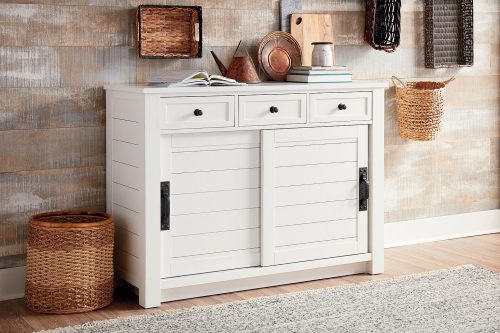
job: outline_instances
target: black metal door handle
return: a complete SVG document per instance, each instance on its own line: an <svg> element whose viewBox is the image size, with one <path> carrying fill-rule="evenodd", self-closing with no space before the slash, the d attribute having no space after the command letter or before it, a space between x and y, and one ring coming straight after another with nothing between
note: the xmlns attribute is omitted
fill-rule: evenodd
<svg viewBox="0 0 500 333"><path fill-rule="evenodd" d="M194 115L197 116L201 116L203 115L203 111L199 109L195 109L194 111Z"/></svg>
<svg viewBox="0 0 500 333"><path fill-rule="evenodd" d="M273 106L271 106L269 110L271 113L278 113L279 109L277 107Z"/></svg>
<svg viewBox="0 0 500 333"><path fill-rule="evenodd" d="M367 209L367 202L369 198L369 184L368 177L367 168L360 168L359 171L359 210L362 211L366 211Z"/></svg>
<svg viewBox="0 0 500 333"><path fill-rule="evenodd" d="M160 185L161 191L160 195L161 207L161 230L170 230L170 182L166 181L168 182L161 182Z"/></svg>
<svg viewBox="0 0 500 333"><path fill-rule="evenodd" d="M341 110L346 110L347 108L347 106L345 104L341 103L338 105L338 109Z"/></svg>

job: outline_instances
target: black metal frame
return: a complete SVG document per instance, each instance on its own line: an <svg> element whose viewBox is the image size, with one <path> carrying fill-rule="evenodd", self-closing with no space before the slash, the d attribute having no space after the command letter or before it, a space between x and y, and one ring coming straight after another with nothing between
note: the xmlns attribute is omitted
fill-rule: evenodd
<svg viewBox="0 0 500 333"><path fill-rule="evenodd" d="M435 0L424 0L424 24L425 52L425 68L432 68L470 67L474 65L474 47L473 16L473 0L455 0L459 9L456 16L458 24L459 40L459 46L460 52L459 56L455 58L453 63L443 61L442 57L436 56L435 51L435 47L436 40L439 40L434 31L434 27L437 16L435 13ZM450 10L445 13L448 17Z"/></svg>

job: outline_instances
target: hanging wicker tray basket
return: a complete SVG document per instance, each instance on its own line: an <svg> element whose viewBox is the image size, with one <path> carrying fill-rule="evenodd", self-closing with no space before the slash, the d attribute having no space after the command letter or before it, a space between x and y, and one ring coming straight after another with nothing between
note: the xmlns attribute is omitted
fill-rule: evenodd
<svg viewBox="0 0 500 333"><path fill-rule="evenodd" d="M64 314L90 311L109 305L112 301L114 278L113 267L114 226L111 216L106 213L83 211L63 211L34 215L29 222L27 253L27 266L25 296L26 306L31 310L44 313Z"/></svg>
<svg viewBox="0 0 500 333"><path fill-rule="evenodd" d="M140 58L202 58L202 6L196 6L147 5L140 5L137 10L136 20L137 32L137 46Z"/></svg>
<svg viewBox="0 0 500 333"><path fill-rule="evenodd" d="M444 95L446 85L454 79L454 76L448 80L440 82L428 81L410 81L404 82L393 75L392 80L396 88L396 98L399 133L402 139L426 141L435 139L441 128L441 123L444 110Z"/></svg>

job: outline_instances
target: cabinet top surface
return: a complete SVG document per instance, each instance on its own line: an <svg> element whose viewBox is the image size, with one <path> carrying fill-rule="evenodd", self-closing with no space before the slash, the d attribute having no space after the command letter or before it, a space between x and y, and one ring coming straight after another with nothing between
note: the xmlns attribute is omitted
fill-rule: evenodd
<svg viewBox="0 0 500 333"><path fill-rule="evenodd" d="M154 86L145 84L113 85L106 85L105 89L109 91L118 91L134 93L153 94L174 94L197 93L236 93L257 92L261 93L271 90L276 92L283 91L289 92L291 91L298 92L321 91L352 90L367 89L388 88L388 83L384 81L366 80L356 80L349 83L314 83L310 84L302 83L278 82L267 82L256 84L251 84L243 86L219 86L197 87L170 87L159 85Z"/></svg>

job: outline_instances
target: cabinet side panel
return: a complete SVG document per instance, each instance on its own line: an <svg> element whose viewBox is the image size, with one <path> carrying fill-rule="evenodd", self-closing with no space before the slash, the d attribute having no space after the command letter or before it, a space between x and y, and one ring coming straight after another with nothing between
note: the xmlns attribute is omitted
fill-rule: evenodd
<svg viewBox="0 0 500 333"><path fill-rule="evenodd" d="M144 177L145 173L144 156L144 98L142 94L126 94L109 90L106 97L107 103L106 132L107 148L106 160L107 166L107 209L113 216L116 226L115 249L115 266L118 276L140 289L144 286L142 264L144 256L143 246L145 242L144 221Z"/></svg>
<svg viewBox="0 0 500 333"><path fill-rule="evenodd" d="M383 238L384 234L384 111L384 89L375 89L373 92L373 125L369 127L369 170L370 190L368 203L369 207L369 246L368 250L373 254L373 258L368 267L368 271L373 274L383 273L384 267L384 242Z"/></svg>
<svg viewBox="0 0 500 333"><path fill-rule="evenodd" d="M144 193L143 197L144 211L142 224L144 225L144 234L142 241L141 248L143 252L141 258L141 267L143 280L139 289L139 301L140 305L147 308L160 306L161 252L161 234L160 230L161 214L160 198L161 192L160 149L160 117L159 112L161 105L159 96L155 95L142 96L144 99L144 125L142 129L144 165Z"/></svg>

